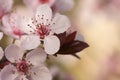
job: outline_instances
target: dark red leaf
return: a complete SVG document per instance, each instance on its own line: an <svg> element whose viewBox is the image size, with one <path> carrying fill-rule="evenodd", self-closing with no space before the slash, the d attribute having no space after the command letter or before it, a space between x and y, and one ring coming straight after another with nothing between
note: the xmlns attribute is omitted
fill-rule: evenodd
<svg viewBox="0 0 120 80"><path fill-rule="evenodd" d="M65 44L68 44L74 41L75 37L77 32L76 31L72 33L67 36L66 39Z"/></svg>
<svg viewBox="0 0 120 80"><path fill-rule="evenodd" d="M60 49L55 55L59 54L64 55L72 55L78 58L80 57L76 55L76 53L81 51L89 46L88 44L82 41L75 40L77 41L73 41L72 43L65 45L63 45Z"/></svg>
<svg viewBox="0 0 120 80"><path fill-rule="evenodd" d="M60 44L61 46L65 43L66 39L66 32L59 34L55 34L59 39L60 40Z"/></svg>

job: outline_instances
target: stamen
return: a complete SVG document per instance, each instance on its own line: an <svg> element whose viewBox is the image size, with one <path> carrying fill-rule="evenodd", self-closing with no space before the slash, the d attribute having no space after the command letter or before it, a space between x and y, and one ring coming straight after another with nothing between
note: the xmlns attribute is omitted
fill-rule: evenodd
<svg viewBox="0 0 120 80"><path fill-rule="evenodd" d="M44 39L45 36L49 35L50 30L45 26L43 24L39 24L36 28L36 33L41 37L39 38Z"/></svg>
<svg viewBox="0 0 120 80"><path fill-rule="evenodd" d="M18 71L26 73L28 70L29 66L27 62L25 61L21 61L19 64L18 62L16 66Z"/></svg>

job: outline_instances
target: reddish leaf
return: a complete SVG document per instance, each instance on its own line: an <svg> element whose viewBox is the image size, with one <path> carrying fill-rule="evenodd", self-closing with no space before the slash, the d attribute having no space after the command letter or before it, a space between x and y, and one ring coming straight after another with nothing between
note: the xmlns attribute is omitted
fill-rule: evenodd
<svg viewBox="0 0 120 80"><path fill-rule="evenodd" d="M66 39L66 32L59 34L54 34L59 38L61 46L65 43Z"/></svg>
<svg viewBox="0 0 120 80"><path fill-rule="evenodd" d="M76 31L72 33L67 36L66 39L65 44L68 44L74 41L75 37L77 32Z"/></svg>
<svg viewBox="0 0 120 80"><path fill-rule="evenodd" d="M64 55L72 55L78 58L80 57L76 55L76 53L81 51L89 46L88 44L82 41L75 40L77 41L73 41L72 43L65 45L63 45L60 49L55 55L59 54Z"/></svg>

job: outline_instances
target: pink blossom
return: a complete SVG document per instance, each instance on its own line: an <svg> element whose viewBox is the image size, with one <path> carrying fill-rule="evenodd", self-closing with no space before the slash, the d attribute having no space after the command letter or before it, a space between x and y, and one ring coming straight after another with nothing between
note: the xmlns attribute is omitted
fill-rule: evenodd
<svg viewBox="0 0 120 80"><path fill-rule="evenodd" d="M11 9L13 4L13 0L0 0L0 20L3 16L3 15L9 12L10 12Z"/></svg>
<svg viewBox="0 0 120 80"><path fill-rule="evenodd" d="M73 8L74 4L74 0L23 0L23 1L26 5L34 10L36 10L38 6L43 4L47 4L53 8L53 10L58 11L69 11ZM62 5L62 6L61 7L61 5Z"/></svg>
<svg viewBox="0 0 120 80"><path fill-rule="evenodd" d="M1 70L0 75L0 80L52 80L52 77L48 69L45 67L44 62L46 59L46 55L43 49L38 48L34 50L33 50L26 55L26 58L23 58L24 53L23 53L22 49L17 46L12 44L13 45L9 45L5 50L5 55L7 59L12 63L8 65L7 65Z"/></svg>
<svg viewBox="0 0 120 80"><path fill-rule="evenodd" d="M26 18L27 17L22 18L19 22L20 26L19 24L21 30L25 32L23 33L29 34L26 36L22 37L22 41L21 46L25 49L29 49L27 50L33 49L37 47L41 44L42 44L45 50L48 54L54 54L59 50L60 46L60 41L57 36L54 35L55 32L57 34L65 32L70 26L70 22L68 18L65 16L58 13L56 13L53 17L52 12L52 11L48 5L45 4L40 6L37 9L37 11L35 15L35 19L33 18L34 19ZM43 43L40 42L42 41Z"/></svg>
<svg viewBox="0 0 120 80"><path fill-rule="evenodd" d="M2 25L3 23L2 27L0 27L3 32L8 35L14 38L20 38L20 37L23 33L19 28L17 21L19 18L19 16L18 15L14 13L9 13L11 14L4 15L2 19Z"/></svg>

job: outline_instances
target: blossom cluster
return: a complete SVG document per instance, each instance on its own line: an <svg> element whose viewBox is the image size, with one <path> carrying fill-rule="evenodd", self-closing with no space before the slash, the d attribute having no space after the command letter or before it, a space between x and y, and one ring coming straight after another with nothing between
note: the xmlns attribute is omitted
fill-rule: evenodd
<svg viewBox="0 0 120 80"><path fill-rule="evenodd" d="M78 39L76 39L77 32L75 30L74 32L68 31L71 26L71 22L69 18L62 14L58 12L61 12L70 11L74 5L74 1L72 0L23 0L23 2L28 8L32 9L32 10L34 14L32 17L22 16L19 15L13 11L13 0L0 0L0 23L1 21L0 28L1 32L0 33L0 41L4 35L6 35L14 40L4 48L0 47L0 74L0 80L52 80L52 78L51 74L48 69L44 64L46 60L49 55L57 56L58 54L65 55L72 55L78 58L80 57L75 54L89 46L88 45L88 44Z"/></svg>

